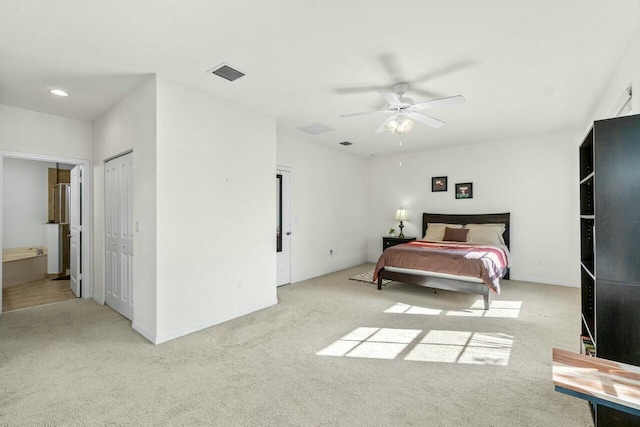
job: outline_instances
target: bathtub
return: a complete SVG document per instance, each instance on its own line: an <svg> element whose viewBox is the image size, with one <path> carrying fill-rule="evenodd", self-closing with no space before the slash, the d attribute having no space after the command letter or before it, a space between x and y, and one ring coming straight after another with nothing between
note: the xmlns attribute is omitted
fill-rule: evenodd
<svg viewBox="0 0 640 427"><path fill-rule="evenodd" d="M47 276L47 248L44 246L32 246L34 247L10 248L3 249L2 284L2 288L6 288L38 280L43 279Z"/></svg>

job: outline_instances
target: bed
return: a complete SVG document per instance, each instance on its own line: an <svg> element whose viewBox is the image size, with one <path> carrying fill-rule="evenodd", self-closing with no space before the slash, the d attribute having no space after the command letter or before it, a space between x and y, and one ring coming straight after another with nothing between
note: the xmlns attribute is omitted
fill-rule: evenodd
<svg viewBox="0 0 640 427"><path fill-rule="evenodd" d="M485 273L479 274L465 270L456 272L469 275L454 274L444 271L438 271L437 261L432 264L427 271L422 268L416 268L415 263L402 261L400 259L410 259L407 255L409 251L418 251L421 246L439 256L444 257L435 247L442 246L444 252L454 250L455 246L465 246L464 243L439 242L441 245L425 242L413 242L392 247L385 250L378 261L374 275L374 281L377 280L378 290L382 290L382 280L389 280L433 288L477 294L483 297L485 310L489 309L491 293L499 293L499 279L509 279L508 249L510 245L510 213L462 215L423 213L422 236L427 232L428 224L457 224L461 226L469 224L504 224L505 230L502 236L506 248L504 265L496 266L494 271L485 275L493 275L491 283L484 277ZM497 254L498 250L490 249ZM485 264L491 261L483 260ZM486 247L487 253L490 247Z"/></svg>

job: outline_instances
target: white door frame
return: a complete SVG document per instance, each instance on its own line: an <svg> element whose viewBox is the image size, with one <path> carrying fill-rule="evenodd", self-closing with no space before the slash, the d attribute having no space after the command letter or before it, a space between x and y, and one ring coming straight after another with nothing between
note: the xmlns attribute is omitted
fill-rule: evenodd
<svg viewBox="0 0 640 427"><path fill-rule="evenodd" d="M93 298L94 294L93 269L93 258L92 254L93 246L93 203L92 190L93 186L92 181L92 162L89 160L15 152L5 151L0 151L0 224L2 224L2 196L4 187L3 176L3 168L4 158L10 158L48 162L55 163L62 163L79 165L83 165L82 206L82 220L83 230L81 242L82 246L82 268L83 266L81 289L83 299L88 299ZM2 240L3 234L2 227L0 227L0 249L2 249ZM0 289L1 287L2 264L0 262ZM0 291L0 315L2 308L2 296Z"/></svg>
<svg viewBox="0 0 640 427"><path fill-rule="evenodd" d="M289 179L289 195L288 193L289 206L285 207L283 205L283 213L286 208L288 212L289 222L289 230L281 230L281 233L289 232L293 232L294 219L292 215L293 211L293 170L291 167L281 166L276 166L276 174L280 171L287 172ZM289 241L289 283L293 283L292 278L293 267L292 264L293 237L293 236L293 234L288 235ZM282 286L281 285L277 283L278 286ZM277 264L276 269L277 271Z"/></svg>

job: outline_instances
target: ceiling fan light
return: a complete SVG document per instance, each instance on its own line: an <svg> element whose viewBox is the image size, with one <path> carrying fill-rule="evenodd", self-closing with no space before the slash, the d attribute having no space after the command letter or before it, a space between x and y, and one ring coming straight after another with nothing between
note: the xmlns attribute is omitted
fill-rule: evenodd
<svg viewBox="0 0 640 427"><path fill-rule="evenodd" d="M398 127L398 133L401 134L405 134L411 132L413 128L414 121L411 120L407 118L403 119L403 120Z"/></svg>
<svg viewBox="0 0 640 427"><path fill-rule="evenodd" d="M413 128L414 122L406 117L398 117L398 118L387 123L385 130L389 133L397 135L401 135L409 133Z"/></svg>

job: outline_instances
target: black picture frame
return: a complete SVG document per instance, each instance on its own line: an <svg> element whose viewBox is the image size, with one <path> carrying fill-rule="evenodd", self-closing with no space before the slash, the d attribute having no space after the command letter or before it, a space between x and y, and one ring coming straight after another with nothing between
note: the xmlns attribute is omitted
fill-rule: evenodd
<svg viewBox="0 0 640 427"><path fill-rule="evenodd" d="M455 198L458 199L472 199L473 197L473 183L469 182L470 183L456 183L455 186Z"/></svg>
<svg viewBox="0 0 640 427"><path fill-rule="evenodd" d="M441 176L439 177L432 177L432 192L445 192L448 190L447 177L448 176Z"/></svg>

